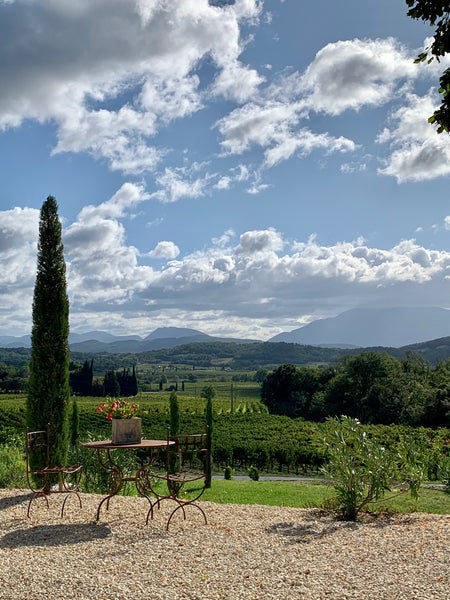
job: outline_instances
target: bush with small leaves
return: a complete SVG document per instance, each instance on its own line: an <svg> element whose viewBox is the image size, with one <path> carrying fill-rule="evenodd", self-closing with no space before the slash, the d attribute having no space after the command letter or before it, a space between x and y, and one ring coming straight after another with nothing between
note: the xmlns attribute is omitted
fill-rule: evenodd
<svg viewBox="0 0 450 600"><path fill-rule="evenodd" d="M27 486L26 466L23 455L23 452L16 447L12 446L1 445L0 448L0 488L11 488L15 487L19 488L23 488Z"/></svg>
<svg viewBox="0 0 450 600"><path fill-rule="evenodd" d="M252 481L257 481L259 480L259 470L253 465L251 465L248 470L248 475Z"/></svg>
<svg viewBox="0 0 450 600"><path fill-rule="evenodd" d="M450 457L444 457L439 467L439 478L442 483L445 487L445 492L450 494Z"/></svg>
<svg viewBox="0 0 450 600"><path fill-rule="evenodd" d="M232 480L233 478L233 472L234 472L231 466L227 466L224 470L224 479L227 480Z"/></svg>
<svg viewBox="0 0 450 600"><path fill-rule="evenodd" d="M412 438L405 438L401 440L396 451L387 449L377 442L369 438L364 428L357 419L344 417L328 420L324 442L327 449L328 463L321 469L334 487L344 519L355 520L362 509L371 502L381 501L386 492L397 489L400 493L409 489L412 496L416 498L425 473L425 461L423 456L414 445Z"/></svg>

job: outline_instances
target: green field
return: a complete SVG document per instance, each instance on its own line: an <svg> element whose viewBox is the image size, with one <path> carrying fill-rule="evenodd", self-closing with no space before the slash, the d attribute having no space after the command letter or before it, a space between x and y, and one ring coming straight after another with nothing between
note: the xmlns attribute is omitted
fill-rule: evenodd
<svg viewBox="0 0 450 600"><path fill-rule="evenodd" d="M258 504L276 506L283 506L307 508L336 507L333 488L319 483L315 484L292 481L269 481L213 480L211 489L206 490L203 499L219 503L244 504ZM440 514L450 514L450 494L445 493L442 489L427 489L423 488L417 501L413 500L407 493L397 496L387 494L385 499L381 502L368 507L368 511L382 512L386 511L406 513L415 512L422 512Z"/></svg>
<svg viewBox="0 0 450 600"><path fill-rule="evenodd" d="M217 381L213 383L217 393L213 401L214 411L213 435L215 472L220 477L226 465L232 466L236 474L246 474L250 465L255 465L261 474L284 475L319 475L319 469L325 458L323 443L323 424L308 422L283 416L269 415L260 401L258 384L248 381ZM204 497L215 502L246 503L308 507L333 506L333 489L322 485L296 482L232 480L215 479ZM25 424L25 394L0 395L0 450L2 454L0 477L3 487L26 485L24 478L23 448ZM450 433L448 429L433 430L422 428L410 429L398 426L367 426L367 431L387 446L394 444L407 431L412 432L434 461L450 450ZM169 391L140 393L136 400L140 404L143 422L143 436L149 438L164 439L169 421ZM204 410L206 402L200 395L205 382L186 382L184 391L177 391L180 410L180 431L185 432L203 431L205 424ZM417 504L405 495L381 504L377 509L410 512L415 510L450 514L450 496L441 489L435 490L423 489ZM89 438L106 439L110 437L111 424L95 410L103 398L78 398L80 419L80 440ZM94 456L81 453L76 462L88 463ZM436 480L436 471L430 470L430 481Z"/></svg>

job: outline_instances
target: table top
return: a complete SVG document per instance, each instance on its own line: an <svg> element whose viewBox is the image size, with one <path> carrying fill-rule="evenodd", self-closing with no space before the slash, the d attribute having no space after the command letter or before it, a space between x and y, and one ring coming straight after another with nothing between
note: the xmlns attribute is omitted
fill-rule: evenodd
<svg viewBox="0 0 450 600"><path fill-rule="evenodd" d="M81 444L86 448L99 449L116 449L127 448L142 449L161 448L167 446L167 440L152 440L142 439L141 442L133 444L112 444L111 440L106 440L94 441ZM170 445L174 444L174 442L170 441L169 444Z"/></svg>

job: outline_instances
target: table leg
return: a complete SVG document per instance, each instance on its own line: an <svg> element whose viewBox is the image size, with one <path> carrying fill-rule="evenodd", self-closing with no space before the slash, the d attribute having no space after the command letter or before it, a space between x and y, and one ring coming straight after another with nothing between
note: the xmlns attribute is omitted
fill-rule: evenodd
<svg viewBox="0 0 450 600"><path fill-rule="evenodd" d="M141 496L147 498L150 505L150 508L147 517L147 523L149 515L153 518L153 506L157 503L159 503L158 494L154 491L152 483L152 477L149 471L150 468L158 456L158 450L153 450L150 454L150 460L137 470L135 479L137 492ZM151 495L155 497L157 501L153 502L150 498Z"/></svg>
<svg viewBox="0 0 450 600"><path fill-rule="evenodd" d="M106 509L109 510L109 499L118 494L123 487L124 483L124 475L122 470L112 459L109 449L106 450L107 458L107 462L104 461L101 453L101 449L97 449L97 454L100 465L111 473L112 489L110 493L106 497L101 500L97 510L96 521L99 521L100 511L102 506L106 501Z"/></svg>

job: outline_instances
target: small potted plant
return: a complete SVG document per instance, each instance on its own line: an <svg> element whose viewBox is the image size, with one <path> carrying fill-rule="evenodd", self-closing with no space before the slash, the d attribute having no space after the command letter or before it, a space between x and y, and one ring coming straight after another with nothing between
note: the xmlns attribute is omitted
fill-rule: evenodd
<svg viewBox="0 0 450 600"><path fill-rule="evenodd" d="M141 442L142 433L142 425L141 418L138 417L139 405L135 403L128 402L119 398L112 399L108 397L106 402L97 407L96 411L105 414L106 419L112 422L112 434L111 438L112 444L117 445L136 444Z"/></svg>

